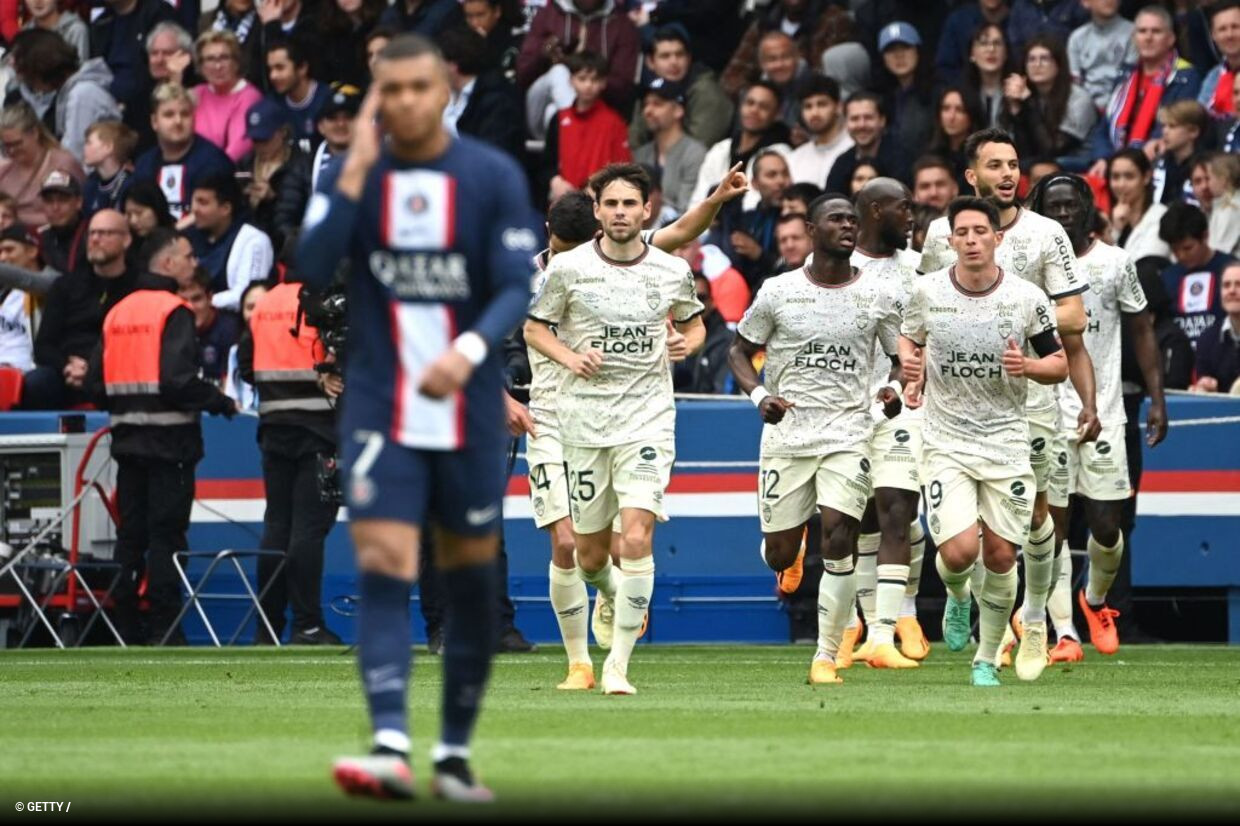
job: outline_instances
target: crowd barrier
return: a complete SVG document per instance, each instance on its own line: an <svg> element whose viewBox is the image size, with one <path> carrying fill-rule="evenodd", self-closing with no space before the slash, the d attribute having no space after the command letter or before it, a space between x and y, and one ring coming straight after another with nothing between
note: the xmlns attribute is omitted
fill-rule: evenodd
<svg viewBox="0 0 1240 826"><path fill-rule="evenodd" d="M756 466L761 423L749 401L728 398L678 401L677 458L667 501L671 521L657 527L655 539L656 586L651 611L650 639L655 642L780 642L788 639L788 618L773 593L773 577L760 560L756 492ZM1240 400L1184 395L1168 399L1171 428L1164 444L1146 451L1132 558L1134 585L1228 588L1230 641L1240 644ZM255 418L239 417L232 421L204 418L206 456L198 468L197 497L193 510L190 543L192 550L258 548L264 504ZM534 641L552 641L558 637L547 597L548 540L532 524L524 462L519 459L505 498L505 534L510 564L510 593L517 607L517 624ZM329 624L348 641L353 637L355 574L343 515L328 539L323 594ZM50 414L0 414L0 434L55 432L58 416ZM207 641L205 629L191 616L185 626L191 641ZM225 624L239 607L222 604L211 608ZM106 424L103 414L87 414L87 430ZM415 638L424 639L415 593Z"/></svg>

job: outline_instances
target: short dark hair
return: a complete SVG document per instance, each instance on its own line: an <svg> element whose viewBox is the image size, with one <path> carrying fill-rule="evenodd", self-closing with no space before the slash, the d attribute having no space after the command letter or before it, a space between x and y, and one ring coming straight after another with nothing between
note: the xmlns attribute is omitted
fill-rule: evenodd
<svg viewBox="0 0 1240 826"><path fill-rule="evenodd" d="M770 81L760 79L746 85L738 98L742 101L753 88L763 88L770 92L775 98L778 104L782 104L783 100L783 92Z"/></svg>
<svg viewBox="0 0 1240 826"><path fill-rule="evenodd" d="M838 82L834 78L814 72L801 84L799 98L802 102L810 97L822 95L830 98L838 104L841 99L841 90Z"/></svg>
<svg viewBox="0 0 1240 826"><path fill-rule="evenodd" d="M229 205L232 209L233 217L238 217L242 207L242 193L233 173L222 172L209 175L196 183L191 193L204 190L212 193L220 203Z"/></svg>
<svg viewBox="0 0 1240 826"><path fill-rule="evenodd" d="M816 220L817 213L828 203L835 200L843 200L852 203L852 198L847 194L840 192L826 192L813 200L809 205L808 218L812 221Z"/></svg>
<svg viewBox="0 0 1240 826"><path fill-rule="evenodd" d="M190 280L190 284L200 287L208 295L212 295L212 277L206 269L199 265L195 267ZM182 285L183 288L190 285Z"/></svg>
<svg viewBox="0 0 1240 826"><path fill-rule="evenodd" d="M846 113L848 108L855 103L865 102L867 101L873 103L878 113L885 117L886 114L882 97L877 93L867 90L863 90L852 93L846 100L844 104L844 109Z"/></svg>
<svg viewBox="0 0 1240 826"><path fill-rule="evenodd" d="M651 183L651 193L658 192L663 192L661 181L661 175L658 169L651 164L641 163L640 166L645 172Z"/></svg>
<svg viewBox="0 0 1240 826"><path fill-rule="evenodd" d="M487 67L487 49L486 40L474 30L463 24L442 32L436 39L446 62L454 64L462 75L473 76L480 75Z"/></svg>
<svg viewBox="0 0 1240 826"><path fill-rule="evenodd" d="M1223 12L1234 9L1240 9L1240 0L1216 0L1216 2L1210 4L1205 10L1211 24L1213 24L1214 17Z"/></svg>
<svg viewBox="0 0 1240 826"><path fill-rule="evenodd" d="M788 223L797 222L804 224L807 220L809 216L798 213L786 213L788 214L783 214L776 220L776 227L778 227Z"/></svg>
<svg viewBox="0 0 1240 826"><path fill-rule="evenodd" d="M1208 218L1200 208L1182 201L1176 201L1169 205L1159 224L1159 238L1171 246L1188 239L1204 240L1208 231Z"/></svg>
<svg viewBox="0 0 1240 826"><path fill-rule="evenodd" d="M800 182L789 185L781 194L781 199L785 200L790 199L800 200L804 201L807 206L824 193L822 188L814 184L806 182Z"/></svg>
<svg viewBox="0 0 1240 826"><path fill-rule="evenodd" d="M639 189L643 203L648 202L652 186L650 177L642 166L634 163L612 163L592 175L587 184L588 188L594 193L594 198L596 202L600 199L603 191L609 184L618 180L628 183Z"/></svg>
<svg viewBox="0 0 1240 826"><path fill-rule="evenodd" d="M569 243L583 243L594 238L599 226L593 212L593 201L587 193L580 191L571 191L563 195L552 203L547 214L547 221L550 232L558 238Z"/></svg>
<svg viewBox="0 0 1240 826"><path fill-rule="evenodd" d="M183 232L173 227L158 226L149 233L138 252L137 262L142 270L149 271L152 260L173 244L182 239L188 240L188 236Z"/></svg>
<svg viewBox="0 0 1240 826"><path fill-rule="evenodd" d="M302 39L295 35L291 37L283 37L275 40L268 44L264 52L264 56L268 56L274 52L284 50L295 67L309 66L310 60L306 45Z"/></svg>
<svg viewBox="0 0 1240 826"><path fill-rule="evenodd" d="M442 54L431 40L417 33L406 32L397 34L390 40L379 53L378 59L382 61L410 59L430 55L442 61Z"/></svg>
<svg viewBox="0 0 1240 826"><path fill-rule="evenodd" d="M1000 216L997 208L989 199L973 196L964 196L954 199L948 206L949 225L954 230L957 216L965 211L977 211L985 214L992 229L997 232L1000 228Z"/></svg>
<svg viewBox="0 0 1240 826"><path fill-rule="evenodd" d="M760 150L753 156L750 166L750 168L756 177L759 164L764 160L771 157L776 157L783 161L785 165L789 167L788 158L784 153L772 148L768 147Z"/></svg>
<svg viewBox="0 0 1240 826"><path fill-rule="evenodd" d="M910 179L915 182L918 175L923 171L929 169L945 169L951 177L955 180L956 172L951 162L939 155L935 154L926 154L918 158L912 168Z"/></svg>
<svg viewBox="0 0 1240 826"><path fill-rule="evenodd" d="M596 52L588 51L582 51L570 55L565 59L564 64L571 74L576 74L583 71L588 71L605 79L608 75L609 67L608 60Z"/></svg>
<svg viewBox="0 0 1240 826"><path fill-rule="evenodd" d="M389 25L381 24L374 27L366 36L363 45L367 46L375 40L379 39L392 40L400 34L399 30Z"/></svg>
<svg viewBox="0 0 1240 826"><path fill-rule="evenodd" d="M684 31L679 25L665 24L654 30L646 53L653 56L658 42L679 41L685 48L686 52L692 53L691 45L687 36Z"/></svg>
<svg viewBox="0 0 1240 826"><path fill-rule="evenodd" d="M998 143L1010 145L1016 150L1016 143L1012 135L1005 130L995 127L991 127L973 132L965 140L963 148L967 163L972 166L977 160L981 147L989 143Z"/></svg>

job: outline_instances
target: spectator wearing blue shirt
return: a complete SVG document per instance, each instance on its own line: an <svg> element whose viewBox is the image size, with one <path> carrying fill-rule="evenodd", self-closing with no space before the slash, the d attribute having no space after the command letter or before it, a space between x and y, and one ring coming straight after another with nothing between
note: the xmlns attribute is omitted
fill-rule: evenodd
<svg viewBox="0 0 1240 826"><path fill-rule="evenodd" d="M1038 34L1056 36L1062 43L1066 43L1072 31L1089 20L1089 14L1080 0L1014 0L1007 24L1007 38L1014 53L1022 53L1027 42Z"/></svg>
<svg viewBox="0 0 1240 826"><path fill-rule="evenodd" d="M141 132L140 114L146 111L145 100L153 87L144 45L146 37L157 23L174 20L177 16L172 6L162 0L107 0L107 8L91 26L91 57L103 57L113 75L109 90L125 114L125 122L132 128Z"/></svg>
<svg viewBox="0 0 1240 826"><path fill-rule="evenodd" d="M302 40L296 38L269 43L265 55L267 78L271 91L271 98L285 110L293 138L301 152L312 153L320 139L316 125L323 106L331 96L331 89L326 83L320 83L311 76L310 57Z"/></svg>
<svg viewBox="0 0 1240 826"><path fill-rule="evenodd" d="M1159 236L1171 249L1177 263L1162 272L1162 282L1171 301L1175 320L1196 348L1204 332L1223 318L1221 283L1224 270L1238 262L1231 256L1212 250L1209 244L1208 219L1202 210L1190 204L1177 202L1170 205L1160 221Z"/></svg>
<svg viewBox="0 0 1240 826"><path fill-rule="evenodd" d="M1221 304L1224 314L1199 337L1196 352L1196 369L1197 379L1192 389L1202 392L1215 392L1240 394L1240 263L1233 263L1224 268L1221 277Z"/></svg>

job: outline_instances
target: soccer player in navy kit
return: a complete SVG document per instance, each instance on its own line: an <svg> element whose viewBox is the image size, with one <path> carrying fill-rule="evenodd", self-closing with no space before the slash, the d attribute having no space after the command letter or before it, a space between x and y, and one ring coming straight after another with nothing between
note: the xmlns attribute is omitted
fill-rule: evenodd
<svg viewBox="0 0 1240 826"><path fill-rule="evenodd" d="M501 342L523 318L529 301L537 225L520 169L507 155L467 138L452 138L441 125L450 94L445 65L431 42L413 35L394 38L378 57L373 84L359 115L357 135L337 174L325 172L308 208L297 260L304 282L325 287L343 257L353 263L348 292L350 333L341 421L342 472L360 576L359 663L375 736L370 756L337 760L333 775L345 792L377 797L412 798L405 696L412 659L408 592L416 574L421 531L428 518L436 522L436 553L447 597L441 735L433 750L433 793L448 800L486 802L493 796L470 772L468 743L485 688L495 636L495 570L507 452ZM376 113L388 141L383 143L374 124Z"/></svg>

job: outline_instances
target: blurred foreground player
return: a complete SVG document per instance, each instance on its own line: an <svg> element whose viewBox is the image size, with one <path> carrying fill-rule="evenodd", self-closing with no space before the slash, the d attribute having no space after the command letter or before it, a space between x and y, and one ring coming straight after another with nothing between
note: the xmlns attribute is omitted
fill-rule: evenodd
<svg viewBox="0 0 1240 826"><path fill-rule="evenodd" d="M505 481L507 436L504 419L504 384L500 344L525 314L537 241L524 178L508 156L471 139L450 137L441 124L450 95L446 66L433 44L417 35L395 37L378 56L373 84L359 115L357 134L339 172L326 171L308 209L297 262L305 282L324 289L344 255L353 259L348 299L350 327L340 431L343 477L360 574L359 663L375 737L370 756L337 760L334 779L347 793L384 798L412 798L406 714L406 693L411 661L409 590L417 572L420 535L430 517L436 522L435 552L447 599L441 736L432 751L434 795L453 801L488 802L494 796L474 778L469 766L469 741L487 681L496 628L496 558Z"/></svg>

